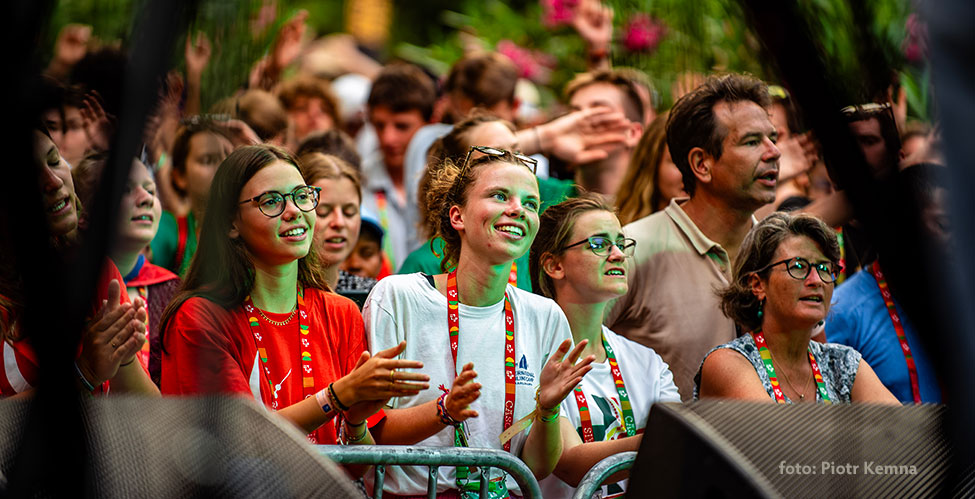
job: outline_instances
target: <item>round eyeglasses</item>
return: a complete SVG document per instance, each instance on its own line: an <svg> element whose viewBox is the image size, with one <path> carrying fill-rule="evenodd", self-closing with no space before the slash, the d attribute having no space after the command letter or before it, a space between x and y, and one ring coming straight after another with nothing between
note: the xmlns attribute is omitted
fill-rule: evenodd
<svg viewBox="0 0 975 499"><path fill-rule="evenodd" d="M290 196L294 204L298 209L304 212L309 212L315 210L319 201L319 195L321 188L306 185L297 187L288 193L282 193L275 191L268 191L252 198L241 201L239 204L244 204L250 202L256 202L261 212L266 216L271 218L279 216L284 212L286 204L286 198Z"/></svg>
<svg viewBox="0 0 975 499"><path fill-rule="evenodd" d="M782 264L786 264L786 270L791 277L798 280L805 280L809 275L814 267L819 276L824 283L833 283L836 281L838 272L838 265L832 262L812 263L801 257L794 257L788 259L772 263L755 272L756 273L761 273L775 266Z"/></svg>
<svg viewBox="0 0 975 499"><path fill-rule="evenodd" d="M619 238L615 241L608 237L602 236L591 236L585 239L569 245L564 248L568 249L588 243L588 247L592 252L598 256L605 256L609 254L614 245L627 257L632 257L635 251L636 241L630 238Z"/></svg>

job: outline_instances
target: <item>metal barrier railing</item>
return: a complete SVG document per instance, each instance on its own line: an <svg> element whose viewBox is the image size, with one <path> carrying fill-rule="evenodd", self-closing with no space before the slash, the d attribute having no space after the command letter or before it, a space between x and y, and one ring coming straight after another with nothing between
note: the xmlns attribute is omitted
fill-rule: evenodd
<svg viewBox="0 0 975 499"><path fill-rule="evenodd" d="M619 471L631 468L635 461L637 454L634 450L613 455L603 459L596 464L586 473L576 489L572 499L590 499L600 488L605 480L610 476Z"/></svg>
<svg viewBox="0 0 975 499"><path fill-rule="evenodd" d="M417 447L378 445L348 446L327 445L315 446L321 454L337 463L349 465L375 465L374 499L382 499L382 494L386 467L394 465L416 465L429 467L427 491L428 499L436 498L438 478L437 470L441 466L476 466L484 470L480 475L480 498L484 499L488 498L488 469L497 468L509 473L518 484L522 493L525 498L542 498L538 483L528 466L508 452L494 449L451 447Z"/></svg>

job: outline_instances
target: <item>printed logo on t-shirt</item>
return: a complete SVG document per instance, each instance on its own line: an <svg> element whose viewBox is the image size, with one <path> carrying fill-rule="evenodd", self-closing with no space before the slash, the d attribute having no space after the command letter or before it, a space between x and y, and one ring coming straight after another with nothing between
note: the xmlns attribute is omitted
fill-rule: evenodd
<svg viewBox="0 0 975 499"><path fill-rule="evenodd" d="M516 385L522 385L531 386L535 384L535 374L529 370L529 364L525 355L523 354L518 362L516 370Z"/></svg>

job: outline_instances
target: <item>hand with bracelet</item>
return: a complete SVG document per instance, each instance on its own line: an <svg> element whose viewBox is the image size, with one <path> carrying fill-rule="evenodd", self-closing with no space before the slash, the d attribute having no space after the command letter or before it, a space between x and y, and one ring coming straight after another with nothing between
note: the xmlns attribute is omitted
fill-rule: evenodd
<svg viewBox="0 0 975 499"><path fill-rule="evenodd" d="M539 377L539 386L536 398L536 409L535 422L531 427L520 457L535 473L536 479L541 479L550 474L555 467L562 453L562 438L558 415L561 402L582 380L585 375L592 369L591 364L596 358L591 354L580 361L578 360L589 341L585 340L580 342L569 352L572 342L566 339L546 362Z"/></svg>
<svg viewBox="0 0 975 499"><path fill-rule="evenodd" d="M413 396L429 388L429 375L396 369L419 369L423 367L423 362L396 359L407 347L404 341L395 347L370 355L368 351L362 353L355 367L350 373L333 383L333 394L339 398L336 402L347 407L344 416L351 424L356 425L377 412L393 397Z"/></svg>
<svg viewBox="0 0 975 499"><path fill-rule="evenodd" d="M82 338L82 351L77 361L78 370L87 382L96 387L116 376L121 365L133 360L145 341L145 325L146 309L143 301L137 297L132 303L119 303L121 292L121 284L116 280L111 280L107 289L107 297L96 315L87 326Z"/></svg>

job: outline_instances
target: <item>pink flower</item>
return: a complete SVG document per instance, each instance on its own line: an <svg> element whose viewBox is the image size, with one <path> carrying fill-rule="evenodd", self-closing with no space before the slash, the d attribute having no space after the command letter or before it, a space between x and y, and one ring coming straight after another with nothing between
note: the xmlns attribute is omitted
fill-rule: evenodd
<svg viewBox="0 0 975 499"><path fill-rule="evenodd" d="M578 4L579 0L539 0L543 10L542 21L545 26L552 28L571 24L574 14L575 9Z"/></svg>
<svg viewBox="0 0 975 499"><path fill-rule="evenodd" d="M926 23L920 20L916 14L913 13L908 16L906 23L906 36L902 43L902 48L904 55L908 62L915 64L919 63L926 59L928 54L927 39L927 30Z"/></svg>
<svg viewBox="0 0 975 499"><path fill-rule="evenodd" d="M509 40L500 40L496 47L497 52L509 58L519 70L519 77L524 78L542 84L548 83L552 70L557 62L553 56L539 51L534 51L521 47Z"/></svg>
<svg viewBox="0 0 975 499"><path fill-rule="evenodd" d="M631 52L653 52L666 34L666 27L663 22L648 15L644 14L635 14L624 27L623 44L626 49Z"/></svg>

